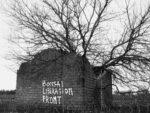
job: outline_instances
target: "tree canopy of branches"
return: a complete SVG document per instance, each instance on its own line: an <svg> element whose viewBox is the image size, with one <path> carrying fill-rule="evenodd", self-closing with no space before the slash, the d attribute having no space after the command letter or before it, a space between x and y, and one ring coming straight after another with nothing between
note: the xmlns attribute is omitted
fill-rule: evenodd
<svg viewBox="0 0 150 113"><path fill-rule="evenodd" d="M15 0L11 3L9 13L13 18L17 24L19 31L13 38L19 43L28 45L27 50L28 61L36 52L38 52L44 48L51 48L60 49L64 51L76 53L89 60L90 64L95 66L99 66L100 68L112 70L115 82L117 82L120 84L125 84L129 86L132 84L132 86L138 87L137 82L141 81L140 84L149 83L150 75L149 77L150 67L150 37L149 39L150 31L150 4L145 9L138 13L134 10L129 2L125 0L125 9L120 13L116 12L112 12L113 6L110 4L114 4L114 0L45 0L36 2L34 1L30 2L29 0ZM119 21L118 17L123 19L122 23L123 27L117 26L121 29L117 35L113 35L108 31L112 29L108 26L115 21Z"/></svg>

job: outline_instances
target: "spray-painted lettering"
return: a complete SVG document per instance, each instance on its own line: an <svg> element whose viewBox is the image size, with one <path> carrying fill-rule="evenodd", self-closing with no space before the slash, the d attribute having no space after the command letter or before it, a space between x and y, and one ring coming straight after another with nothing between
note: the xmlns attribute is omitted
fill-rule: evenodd
<svg viewBox="0 0 150 113"><path fill-rule="evenodd" d="M73 89L71 88L67 88L65 87L64 89L64 86L63 81L54 81L48 82L45 80L42 81L43 93L43 98L42 96L43 100L44 103L57 104L61 104L62 95L74 96L73 95Z"/></svg>

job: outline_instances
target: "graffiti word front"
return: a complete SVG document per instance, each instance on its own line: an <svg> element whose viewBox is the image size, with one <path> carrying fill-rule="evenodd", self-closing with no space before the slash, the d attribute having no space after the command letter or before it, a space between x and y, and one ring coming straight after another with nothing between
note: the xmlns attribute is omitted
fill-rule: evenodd
<svg viewBox="0 0 150 113"><path fill-rule="evenodd" d="M57 104L61 104L60 100L61 98L61 96L51 96L43 95L43 101L44 103Z"/></svg>

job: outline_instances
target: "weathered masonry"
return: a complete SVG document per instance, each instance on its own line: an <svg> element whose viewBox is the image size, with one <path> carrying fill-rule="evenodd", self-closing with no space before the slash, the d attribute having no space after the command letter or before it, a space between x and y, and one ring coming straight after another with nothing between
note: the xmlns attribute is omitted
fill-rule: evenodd
<svg viewBox="0 0 150 113"><path fill-rule="evenodd" d="M95 105L98 107L110 107L112 104L112 99L113 101L112 96L112 74L111 70L100 69L102 68L100 67L94 67L93 69L96 79L96 84L94 93ZM97 101L98 100L100 101Z"/></svg>
<svg viewBox="0 0 150 113"><path fill-rule="evenodd" d="M58 50L48 49L47 49L36 55L34 59L30 62L26 62L21 65L19 71L18 69L17 78L17 83L16 100L17 104L29 104L33 105L37 104L48 105L54 105L72 107L80 107L83 105L87 104L91 104L93 101L94 96L93 92L95 85L95 78L94 80L92 69L88 61L85 62L85 68L83 73L83 62L82 57L78 56L73 53L69 53L69 54Z"/></svg>
<svg viewBox="0 0 150 113"><path fill-rule="evenodd" d="M17 80L16 99L16 103L19 105L29 105L56 106L60 106L70 108L74 107L75 108L82 108L89 104L92 105L96 105L99 107L100 104L104 104L111 103L112 99L112 88L110 87L105 89L102 94L100 88L100 81L96 79L95 73L94 75L93 69L89 62L86 60L83 64L83 60L82 57L77 55L74 53L69 53L58 50L52 49L47 49L36 55L32 61L23 63L21 64L20 68L17 73ZM106 75L103 79L103 87L109 85L107 84L111 84L111 77ZM109 95L110 95L108 100L104 98L108 98L107 93ZM98 70L97 73L99 73Z"/></svg>

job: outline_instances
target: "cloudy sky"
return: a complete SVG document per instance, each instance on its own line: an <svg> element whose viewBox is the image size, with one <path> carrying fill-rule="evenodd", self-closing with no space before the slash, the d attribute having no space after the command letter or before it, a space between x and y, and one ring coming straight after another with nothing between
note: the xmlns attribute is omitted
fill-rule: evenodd
<svg viewBox="0 0 150 113"><path fill-rule="evenodd" d="M10 44L8 40L11 35L12 35L14 30L13 26L11 26L10 19L10 17L6 16L5 12L3 11L3 7L5 4L5 0L1 0L0 3L0 90L11 90L16 88L16 70L20 67L16 65L13 59L10 59L10 53L12 49L11 42ZM149 0L130 0L133 1L131 2L136 1L135 3L138 3L136 4L138 8L142 7L145 7L148 3ZM116 2L118 6L118 8L121 8L122 6L121 0L116 0Z"/></svg>
<svg viewBox="0 0 150 113"><path fill-rule="evenodd" d="M15 69L12 68L15 66L15 65L13 61L14 60L9 59L9 54L11 50L9 41L8 41L11 31L12 28L9 25L7 21L8 17L5 17L7 16L2 13L4 13L1 9L0 12L0 90L4 89L6 90L11 89L15 89L16 85L16 76Z"/></svg>

